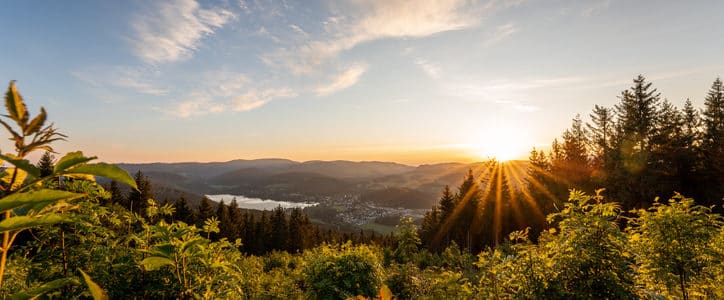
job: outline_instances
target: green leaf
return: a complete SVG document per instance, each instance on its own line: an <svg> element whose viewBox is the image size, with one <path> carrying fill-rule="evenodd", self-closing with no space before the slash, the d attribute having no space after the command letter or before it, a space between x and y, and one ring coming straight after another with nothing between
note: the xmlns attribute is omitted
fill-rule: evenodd
<svg viewBox="0 0 724 300"><path fill-rule="evenodd" d="M92 280L90 276L80 269L78 269L82 275L87 286L94 300L105 300L109 299L109 298L105 291L96 283Z"/></svg>
<svg viewBox="0 0 724 300"><path fill-rule="evenodd" d="M27 160L18 158L13 155L8 155L0 154L0 159L2 159L13 165L18 168L26 172L34 178L40 177L40 170Z"/></svg>
<svg viewBox="0 0 724 300"><path fill-rule="evenodd" d="M28 299L35 299L50 291L52 291L71 284L77 284L77 281L73 278L63 278L51 281L33 289L16 293L9 298L13 300Z"/></svg>
<svg viewBox="0 0 724 300"><path fill-rule="evenodd" d="M144 266L145 269L149 271L157 270L164 266L170 265L172 266L174 265L174 261L170 259L162 257L154 256L150 256L142 260L140 264Z"/></svg>
<svg viewBox="0 0 724 300"><path fill-rule="evenodd" d="M0 200L0 211L4 211L30 204L35 204L43 202L49 202L63 200L70 200L79 198L86 195L82 194L65 191L48 189L42 189L33 191L20 193L14 193L1 199Z"/></svg>
<svg viewBox="0 0 724 300"><path fill-rule="evenodd" d="M8 90L6 94L5 103L7 109L10 117L14 120L19 124L21 128L25 129L25 124L29 118L27 110L23 100L19 93L17 91L14 81L11 81Z"/></svg>
<svg viewBox="0 0 724 300"><path fill-rule="evenodd" d="M40 112L29 124L24 130L24 135L27 135L32 134L36 132L41 129L45 122L47 117L46 111L41 106Z"/></svg>
<svg viewBox="0 0 724 300"><path fill-rule="evenodd" d="M54 168L54 173L61 172L73 166L83 163L85 163L91 160L96 159L96 157L85 157L81 151L74 152L70 152L58 160Z"/></svg>
<svg viewBox="0 0 724 300"><path fill-rule="evenodd" d="M128 185L135 189L138 189L135 181L127 172L120 168L116 166L111 164L101 163L96 163L94 164L81 164L70 168L60 173L61 174L85 174L103 177L127 184Z"/></svg>
<svg viewBox="0 0 724 300"><path fill-rule="evenodd" d="M0 221L0 232L23 229L47 225L51 225L66 221L69 219L59 214L48 214L50 215L34 216L16 216Z"/></svg>
<svg viewBox="0 0 724 300"><path fill-rule="evenodd" d="M4 172L3 176L0 179L6 186L8 186L10 191L14 191L21 187L25 181L27 177L27 172L17 168L12 168L8 170L10 172ZM10 185L12 181L12 186ZM13 181L14 176L14 183Z"/></svg>

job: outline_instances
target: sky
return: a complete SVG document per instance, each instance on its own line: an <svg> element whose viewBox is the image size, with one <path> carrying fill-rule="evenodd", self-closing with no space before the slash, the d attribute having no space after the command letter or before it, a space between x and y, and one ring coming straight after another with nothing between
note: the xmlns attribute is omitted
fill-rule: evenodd
<svg viewBox="0 0 724 300"><path fill-rule="evenodd" d="M577 113L585 120L595 104L612 107L637 74L644 74L668 101L680 106L688 98L699 108L713 80L724 73L724 1L454 1L363 1L269 1L261 0L195 1L7 1L0 12L0 32L4 38L0 53L0 83L14 80L33 114L43 106L58 129L70 137L55 147L61 153L79 149L110 162L220 161L275 157L297 160L359 160L394 161L410 164L481 160L488 157L526 158L531 147L544 148L568 126ZM13 152L11 143L0 143L0 151Z"/></svg>

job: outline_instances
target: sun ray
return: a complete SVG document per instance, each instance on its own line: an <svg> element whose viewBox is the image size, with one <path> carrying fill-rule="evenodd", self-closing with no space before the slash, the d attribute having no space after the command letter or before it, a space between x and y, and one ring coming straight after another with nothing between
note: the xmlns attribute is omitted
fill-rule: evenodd
<svg viewBox="0 0 724 300"><path fill-rule="evenodd" d="M435 241L439 241L442 239L442 235L448 231L452 225L452 224L458 217L472 196L472 193L479 189L480 180L474 180L473 185L467 193L463 195L454 208L452 213L445 219L436 233L435 232L434 239ZM481 170L475 178L485 177L489 173L491 172L491 166L494 162L489 162L484 164L484 168L481 164Z"/></svg>

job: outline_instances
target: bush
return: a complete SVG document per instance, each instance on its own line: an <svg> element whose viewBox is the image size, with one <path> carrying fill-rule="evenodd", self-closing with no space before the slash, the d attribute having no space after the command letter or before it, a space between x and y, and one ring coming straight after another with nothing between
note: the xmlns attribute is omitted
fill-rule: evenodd
<svg viewBox="0 0 724 300"><path fill-rule="evenodd" d="M367 245L353 246L349 242L340 246L334 246L324 245L304 253L307 263L302 272L304 276L304 284L307 289L307 296L316 299L343 299L359 295L367 297L375 297L379 291L383 276L380 261L379 249Z"/></svg>

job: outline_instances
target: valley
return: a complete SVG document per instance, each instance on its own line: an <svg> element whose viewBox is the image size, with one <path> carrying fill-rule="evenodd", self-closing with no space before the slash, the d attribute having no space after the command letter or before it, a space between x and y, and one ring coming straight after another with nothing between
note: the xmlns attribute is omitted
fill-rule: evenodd
<svg viewBox="0 0 724 300"><path fill-rule="evenodd" d="M386 233L394 229L401 217L410 217L419 221L438 200L440 193L446 185L453 187L459 185L468 170L481 170L487 163L448 163L414 166L388 162L316 161L299 162L282 159L258 159L254 160L235 160L226 162L186 163L118 164L131 174L140 171L151 180L153 195L157 201L172 200L182 195L192 207L197 207L204 195L227 195L209 197L216 203L223 198L227 205L234 196L277 201L281 203L298 203L304 206L304 211L314 222L341 228L374 230L380 233ZM527 167L525 161L513 161L509 164L523 169ZM248 209L254 209L254 205L239 206ZM261 209L270 209L268 202Z"/></svg>

